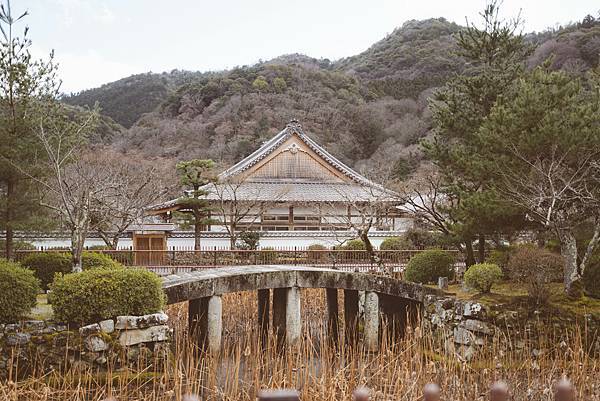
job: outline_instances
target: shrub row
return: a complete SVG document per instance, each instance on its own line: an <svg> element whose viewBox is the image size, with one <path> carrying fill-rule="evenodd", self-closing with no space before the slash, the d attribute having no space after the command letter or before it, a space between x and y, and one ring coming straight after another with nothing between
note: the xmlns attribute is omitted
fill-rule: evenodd
<svg viewBox="0 0 600 401"><path fill-rule="evenodd" d="M49 252L47 253L35 253L25 257L21 264L25 267L34 271L36 276L40 279L43 290L47 290L56 273L66 274L72 272L72 258L70 253ZM123 266L107 255L94 252L84 252L82 256L82 268L85 270L95 268L117 268Z"/></svg>

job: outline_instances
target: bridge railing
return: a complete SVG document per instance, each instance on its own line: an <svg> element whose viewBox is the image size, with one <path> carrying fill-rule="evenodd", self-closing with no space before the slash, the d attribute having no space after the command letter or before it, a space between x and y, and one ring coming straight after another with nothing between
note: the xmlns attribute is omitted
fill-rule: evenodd
<svg viewBox="0 0 600 401"><path fill-rule="evenodd" d="M119 262L127 266L143 266L161 273L168 273L172 271L182 271L218 267L244 265L265 265L269 264L336 268L341 270L364 271L377 270L382 268L401 272L411 258L424 250L376 250L373 258L366 250L312 249L296 247L281 249L240 250L221 249L216 247L197 250L185 248L175 248L164 250L144 250L122 249L117 250L97 249L91 249L87 252L95 252L108 255ZM63 249L47 249L45 250L20 250L16 252L16 261L21 261L29 255L42 252L68 252ZM457 264L461 265L463 261L460 253L453 250L447 251L454 255Z"/></svg>

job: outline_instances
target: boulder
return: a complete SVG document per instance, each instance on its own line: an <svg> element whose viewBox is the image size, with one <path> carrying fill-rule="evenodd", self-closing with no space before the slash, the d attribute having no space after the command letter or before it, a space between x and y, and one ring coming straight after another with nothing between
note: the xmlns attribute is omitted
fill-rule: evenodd
<svg viewBox="0 0 600 401"><path fill-rule="evenodd" d="M89 335L100 333L101 329L100 325L96 323L81 327L79 330L80 335L84 337L91 336Z"/></svg>
<svg viewBox="0 0 600 401"><path fill-rule="evenodd" d="M137 329L122 331L119 337L119 341L122 346L130 346L139 344L152 342L165 341L169 339L172 330L166 325L162 325L160 326L155 326L143 329Z"/></svg>
<svg viewBox="0 0 600 401"><path fill-rule="evenodd" d="M156 326L165 325L168 320L168 316L164 313L160 312L162 313L158 313L141 316L118 316L116 322L115 329L119 330L140 329Z"/></svg>
<svg viewBox="0 0 600 401"><path fill-rule="evenodd" d="M5 343L9 346L17 346L24 345L30 342L32 336L28 333L10 333L6 335Z"/></svg>
<svg viewBox="0 0 600 401"><path fill-rule="evenodd" d="M96 352L107 351L110 347L109 343L102 338L101 336L97 335L91 335L84 339L85 346L89 351Z"/></svg>
<svg viewBox="0 0 600 401"><path fill-rule="evenodd" d="M459 326L472 332L483 333L481 334L490 335L494 334L494 330L491 325L482 321L474 319L469 319L461 322Z"/></svg>
<svg viewBox="0 0 600 401"><path fill-rule="evenodd" d="M115 331L115 323L113 320L109 319L110 320L106 320L99 322L99 325L102 332L109 334Z"/></svg>
<svg viewBox="0 0 600 401"><path fill-rule="evenodd" d="M470 331L462 327L456 327L454 330L454 336L453 334L454 341L455 343L465 345L469 345L473 343L475 339L475 335Z"/></svg>

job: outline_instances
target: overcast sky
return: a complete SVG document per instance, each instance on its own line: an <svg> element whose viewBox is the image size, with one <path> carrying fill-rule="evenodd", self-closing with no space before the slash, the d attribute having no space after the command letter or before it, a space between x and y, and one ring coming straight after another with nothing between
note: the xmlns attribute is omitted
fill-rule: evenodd
<svg viewBox="0 0 600 401"><path fill-rule="evenodd" d="M222 0L12 0L13 13L26 10L31 13L26 19L34 45L34 55L41 56L54 48L65 92L76 91L97 86L132 74L151 71L158 72L180 69L205 71L226 69L239 65L246 65L290 53L303 53L313 57L335 59L356 54L364 50L407 20L440 17L463 24L466 16L474 20L485 4L484 0ZM600 3L596 0L504 0L503 15L514 16L521 10L526 32L543 30L547 27L580 20L587 14L599 15Z"/></svg>

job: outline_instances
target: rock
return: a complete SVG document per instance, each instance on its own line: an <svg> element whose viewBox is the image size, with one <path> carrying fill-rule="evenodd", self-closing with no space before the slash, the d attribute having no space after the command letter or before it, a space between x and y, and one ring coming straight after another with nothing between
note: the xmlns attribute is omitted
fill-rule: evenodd
<svg viewBox="0 0 600 401"><path fill-rule="evenodd" d="M89 351L95 352L99 352L109 350L110 346L101 336L97 335L91 335L84 339L84 343L86 347Z"/></svg>
<svg viewBox="0 0 600 401"><path fill-rule="evenodd" d="M5 333L13 332L17 332L19 330L20 326L19 324L6 324L4 328Z"/></svg>
<svg viewBox="0 0 600 401"><path fill-rule="evenodd" d="M473 319L469 319L461 322L460 326L472 332L476 332L481 333L488 335L492 335L494 333L494 329L489 324L479 320Z"/></svg>
<svg viewBox="0 0 600 401"><path fill-rule="evenodd" d="M115 323L113 320L109 319L110 320L106 320L102 321L99 323L101 331L108 334L114 332L115 328Z"/></svg>
<svg viewBox="0 0 600 401"><path fill-rule="evenodd" d="M164 341L169 339L171 332L170 328L164 324L160 326L155 326L144 329L127 330L122 332L119 337L119 341L122 346L128 346L151 342Z"/></svg>
<svg viewBox="0 0 600 401"><path fill-rule="evenodd" d="M84 326L79 329L79 332L82 337L86 337L95 334L100 333L101 329L100 325L96 323L90 325Z"/></svg>
<svg viewBox="0 0 600 401"><path fill-rule="evenodd" d="M462 315L466 317L476 317L480 316L483 312L483 307L482 305L478 303L466 302L463 307Z"/></svg>
<svg viewBox="0 0 600 401"><path fill-rule="evenodd" d="M25 321L21 323L21 328L28 331L33 330L42 330L46 328L46 324L44 321L36 320L28 320L30 321Z"/></svg>
<svg viewBox="0 0 600 401"><path fill-rule="evenodd" d="M116 322L115 329L119 330L140 329L156 326L165 325L168 320L168 316L163 313L157 313L141 316L118 316Z"/></svg>
<svg viewBox="0 0 600 401"><path fill-rule="evenodd" d="M5 338L6 345L11 346L17 346L24 345L30 342L32 336L28 333L11 333L6 335L6 340Z"/></svg>
<svg viewBox="0 0 600 401"><path fill-rule="evenodd" d="M438 280L438 288L442 290L447 290L448 288L448 278L446 277L439 277Z"/></svg>
<svg viewBox="0 0 600 401"><path fill-rule="evenodd" d="M457 327L454 329L454 333L453 338L455 343L465 345L469 345L473 343L475 339L475 337L473 333L461 327Z"/></svg>

